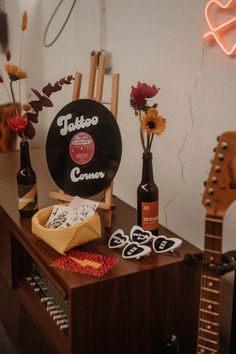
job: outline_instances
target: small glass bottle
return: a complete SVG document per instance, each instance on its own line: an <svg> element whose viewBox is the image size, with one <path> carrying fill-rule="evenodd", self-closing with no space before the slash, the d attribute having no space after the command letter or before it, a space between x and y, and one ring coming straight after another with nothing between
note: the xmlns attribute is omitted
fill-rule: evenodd
<svg viewBox="0 0 236 354"><path fill-rule="evenodd" d="M141 226L144 230L148 230L152 232L152 234L157 235L159 234L159 219L158 215L159 203L159 197L158 188L154 181L153 177L152 156L152 152L144 152L143 155L142 180L137 190L137 215L138 219L137 221L139 226Z"/></svg>
<svg viewBox="0 0 236 354"><path fill-rule="evenodd" d="M19 212L22 217L32 217L38 210L37 184L36 183L36 175L31 165L30 158L29 149L29 145L27 141L21 141L20 144L20 168L17 173L18 200L19 204Z"/></svg>

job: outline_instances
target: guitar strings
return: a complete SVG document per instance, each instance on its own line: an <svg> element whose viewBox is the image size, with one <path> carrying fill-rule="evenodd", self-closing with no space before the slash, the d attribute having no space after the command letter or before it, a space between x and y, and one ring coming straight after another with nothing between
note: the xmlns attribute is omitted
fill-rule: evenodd
<svg viewBox="0 0 236 354"><path fill-rule="evenodd" d="M218 295L215 296L214 299L218 304L214 304L213 311L210 309L214 314L215 312L219 315L220 293L220 282L217 281L221 279L219 274L211 272L213 271L208 268L202 269L202 276L201 283L204 288L209 289L208 284L210 287L210 282L212 282L212 290L218 291ZM207 239L207 234L218 236L222 235L222 224L210 223L206 225L204 260L203 258L203 265L209 264L211 254L209 250L216 251L214 242L216 241L213 239ZM210 324L208 326L207 322L204 322L203 327L207 329L200 336L200 329L198 332L198 336L202 337L206 341L207 347L212 345L208 343L207 339L209 339L207 330L217 333L217 337L210 335L210 340L216 341L217 351L219 347L219 317L213 320L211 315ZM206 299L206 301L200 302L200 307L205 311L209 311L208 304L212 304L208 302L212 300L210 293L201 288L201 298ZM221 237L219 247L216 248L220 253L214 257L214 264L221 264L222 248L222 239ZM201 325L200 322L200 317L205 321L209 321L208 312L203 312L203 314L199 315L199 330ZM217 326L217 332L214 327L216 322ZM217 227L221 227L218 229L219 233L217 233ZM198 346L200 341L198 337ZM215 323L213 324L213 329L211 324ZM211 280L212 276L214 279ZM216 315L212 315L215 317ZM201 347L199 350L201 351Z"/></svg>
<svg viewBox="0 0 236 354"><path fill-rule="evenodd" d="M204 250L205 248L203 259L202 279L203 286L201 294L200 305L200 309L206 310L205 309L206 303L201 299L206 298L207 301L208 299L208 294L206 290L205 290L207 287L207 280L206 275L207 277L207 272L205 267L206 261L207 263L206 244L206 233L205 231L205 235ZM200 338L200 333L204 340L204 344L205 342L205 338L206 334L205 329L205 325L207 317L205 312L199 314L201 319L203 318L204 322L202 320L201 322L199 328L204 328L204 332L199 330L199 336ZM207 227L207 221L206 223L206 229ZM198 339L199 341L200 344L200 339Z"/></svg>

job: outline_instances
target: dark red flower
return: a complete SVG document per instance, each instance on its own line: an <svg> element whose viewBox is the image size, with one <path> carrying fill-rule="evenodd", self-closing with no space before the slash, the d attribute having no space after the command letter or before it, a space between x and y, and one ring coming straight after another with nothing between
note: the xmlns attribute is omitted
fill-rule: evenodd
<svg viewBox="0 0 236 354"><path fill-rule="evenodd" d="M10 62L11 56L10 50L7 50L6 54L6 58L8 62L9 60Z"/></svg>
<svg viewBox="0 0 236 354"><path fill-rule="evenodd" d="M150 86L145 83L138 82L136 87L133 87L132 85L132 89L130 95L130 102L132 107L137 110L143 110L145 111L147 107L146 106L147 100L145 99L154 97L158 92L160 90L154 85Z"/></svg>
<svg viewBox="0 0 236 354"><path fill-rule="evenodd" d="M38 123L38 117L39 113L38 112L34 113L29 112L25 113L27 114L28 121L30 121L34 123Z"/></svg>
<svg viewBox="0 0 236 354"><path fill-rule="evenodd" d="M28 123L24 132L24 135L29 139L33 139L33 138L35 135L35 129L31 121L28 121Z"/></svg>
<svg viewBox="0 0 236 354"><path fill-rule="evenodd" d="M7 120L8 126L13 130L19 133L19 132L23 132L26 128L28 123L27 117L26 115L22 116L16 115L8 119Z"/></svg>

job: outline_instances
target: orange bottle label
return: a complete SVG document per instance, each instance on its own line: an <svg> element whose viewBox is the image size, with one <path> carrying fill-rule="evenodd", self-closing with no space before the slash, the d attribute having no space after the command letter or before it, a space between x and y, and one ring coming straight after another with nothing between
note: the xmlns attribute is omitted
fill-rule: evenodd
<svg viewBox="0 0 236 354"><path fill-rule="evenodd" d="M36 184L24 185L18 184L18 199L19 209L21 210L30 211L34 210L38 208L37 201L37 188Z"/></svg>
<svg viewBox="0 0 236 354"><path fill-rule="evenodd" d="M143 202L141 203L142 213L142 228L145 230L150 230L148 231L154 230L159 228L158 208L158 201L154 201L156 202Z"/></svg>

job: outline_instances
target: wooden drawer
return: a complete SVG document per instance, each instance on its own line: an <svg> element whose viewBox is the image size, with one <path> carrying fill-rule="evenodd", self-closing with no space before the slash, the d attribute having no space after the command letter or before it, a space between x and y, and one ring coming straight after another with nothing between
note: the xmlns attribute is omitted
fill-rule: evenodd
<svg viewBox="0 0 236 354"><path fill-rule="evenodd" d="M9 286L12 288L13 284L12 277L12 265L11 267L12 261L11 236L10 231L6 226L2 220L0 220L0 272L2 276Z"/></svg>

